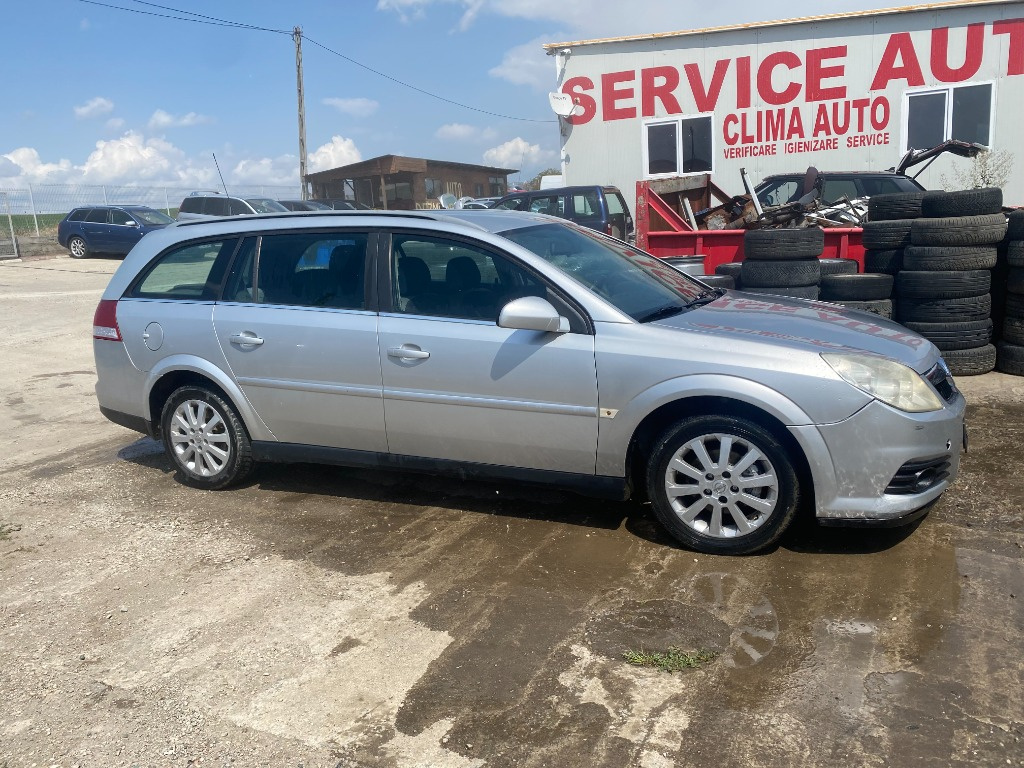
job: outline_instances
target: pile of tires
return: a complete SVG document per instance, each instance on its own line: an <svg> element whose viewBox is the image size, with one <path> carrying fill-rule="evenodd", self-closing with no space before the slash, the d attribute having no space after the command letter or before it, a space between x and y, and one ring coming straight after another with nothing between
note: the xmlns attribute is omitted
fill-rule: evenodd
<svg viewBox="0 0 1024 768"><path fill-rule="evenodd" d="M744 235L744 259L739 270L739 284L744 292L810 299L818 299L821 276L820 256L824 249L824 231L819 228L747 230Z"/></svg>
<svg viewBox="0 0 1024 768"><path fill-rule="evenodd" d="M949 192L935 191L921 194L919 217L904 222L909 242L903 245L901 268L897 271L894 289L896 320L935 343L954 375L976 375L994 370L997 350L992 343L992 270L998 262L998 245L1004 238L1007 228L1006 218L1002 212L1002 193L997 187ZM898 229L893 222L878 222L888 224L891 231Z"/></svg>
<svg viewBox="0 0 1024 768"><path fill-rule="evenodd" d="M1005 300L1002 306L1001 340L996 345L997 350L996 369L1002 372L1024 377L1024 210L1018 210L1011 213L1008 217L1007 237L1009 241L1006 252L1007 269L1005 283Z"/></svg>

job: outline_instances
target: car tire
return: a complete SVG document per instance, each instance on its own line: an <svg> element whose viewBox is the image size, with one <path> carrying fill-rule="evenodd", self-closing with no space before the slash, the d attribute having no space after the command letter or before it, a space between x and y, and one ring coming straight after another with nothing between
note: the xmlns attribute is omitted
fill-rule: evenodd
<svg viewBox="0 0 1024 768"><path fill-rule="evenodd" d="M1013 267L1024 267L1024 240L1015 240L1010 242L1007 248L1007 263Z"/></svg>
<svg viewBox="0 0 1024 768"><path fill-rule="evenodd" d="M1005 297L1004 309L1006 317L1024 318L1024 296L1020 295L1010 294Z"/></svg>
<svg viewBox="0 0 1024 768"><path fill-rule="evenodd" d="M783 534L795 515L800 495L799 481L787 448L768 430L755 422L732 416L695 416L683 420L667 431L652 448L646 471L647 490L656 516L669 533L684 546L709 554L746 554L769 547ZM737 473L735 467L751 462Z"/></svg>
<svg viewBox="0 0 1024 768"><path fill-rule="evenodd" d="M1024 376L1024 346L1003 341L996 344L997 354L996 369L1004 373L1020 376Z"/></svg>
<svg viewBox="0 0 1024 768"><path fill-rule="evenodd" d="M864 252L865 273L882 273L894 275L902 269L904 254L904 248L895 249L869 249Z"/></svg>
<svg viewBox="0 0 1024 768"><path fill-rule="evenodd" d="M742 262L726 262L715 267L715 275L727 275L733 277L738 287L742 266Z"/></svg>
<svg viewBox="0 0 1024 768"><path fill-rule="evenodd" d="M949 299L971 297L989 293L991 286L991 272L986 270L942 271L913 271L903 270L896 276L895 291L898 298L922 299Z"/></svg>
<svg viewBox="0 0 1024 768"><path fill-rule="evenodd" d="M976 321L964 322L933 323L919 322L908 322L904 325L909 329L931 341L941 351L976 348L991 343L994 323L989 319Z"/></svg>
<svg viewBox="0 0 1024 768"><path fill-rule="evenodd" d="M812 285L810 286L786 287L757 287L751 288L744 286L740 289L745 292L753 294L803 299L816 300L820 297L820 290L818 285Z"/></svg>
<svg viewBox="0 0 1024 768"><path fill-rule="evenodd" d="M1007 223L1008 221L1007 236L1008 240L1013 241L1020 241L1024 240L1024 209L1019 209L1011 211L1007 215Z"/></svg>
<svg viewBox="0 0 1024 768"><path fill-rule="evenodd" d="M68 248L71 258L78 259L88 258L91 255L85 240L78 236L72 236L68 242Z"/></svg>
<svg viewBox="0 0 1024 768"><path fill-rule="evenodd" d="M220 489L244 480L254 468L249 435L234 407L216 392L201 386L185 386L174 391L164 404L161 415L161 428L165 451L174 464L183 483L192 487L210 490Z"/></svg>
<svg viewBox="0 0 1024 768"><path fill-rule="evenodd" d="M992 214L1001 214L1003 199L1002 190L996 187L945 192L941 191L933 191L922 200L921 216L927 218L965 217Z"/></svg>
<svg viewBox="0 0 1024 768"><path fill-rule="evenodd" d="M920 192L892 193L873 195L868 200L868 221L913 219L921 217L922 201L927 192L921 191Z"/></svg>
<svg viewBox="0 0 1024 768"><path fill-rule="evenodd" d="M985 345L969 349L952 350L943 352L943 357L951 373L955 376L963 376L980 375L990 372L995 368L997 360L997 348L990 343Z"/></svg>
<svg viewBox="0 0 1024 768"><path fill-rule="evenodd" d="M883 220L881 221L869 221L864 224L862 230L862 243L865 249L876 250L883 250L900 249L910 244L912 220Z"/></svg>
<svg viewBox="0 0 1024 768"><path fill-rule="evenodd" d="M713 275L707 275L695 276L697 280L702 282L711 287L718 288L723 288L731 290L735 289L735 279L730 275L717 274Z"/></svg>
<svg viewBox="0 0 1024 768"><path fill-rule="evenodd" d="M988 319L991 315L992 302L989 293L984 295L962 298L952 298L938 299L922 298L918 299L900 298L896 308L897 319L901 322L964 322Z"/></svg>
<svg viewBox="0 0 1024 768"><path fill-rule="evenodd" d="M903 258L903 269L914 271L972 270L991 269L997 265L998 252L994 246L912 246L906 247Z"/></svg>
<svg viewBox="0 0 1024 768"><path fill-rule="evenodd" d="M820 262L816 259L806 259L795 261L761 261L749 259L743 262L740 277L741 282L745 289L764 287L795 287L815 285L821 280Z"/></svg>
<svg viewBox="0 0 1024 768"><path fill-rule="evenodd" d="M893 284L893 276L886 274L865 273L861 274L848 274L828 275L822 276L820 298L825 301L844 300L856 300L861 301L891 299Z"/></svg>
<svg viewBox="0 0 1024 768"><path fill-rule="evenodd" d="M888 319L893 318L893 302L889 299L882 300L839 300L830 302L847 308L870 313Z"/></svg>
<svg viewBox="0 0 1024 768"><path fill-rule="evenodd" d="M1013 344L1024 345L1024 318L1008 316L1004 318L1002 328L1002 339Z"/></svg>
<svg viewBox="0 0 1024 768"><path fill-rule="evenodd" d="M922 218L912 221L911 240L912 245L935 246L967 246L996 244L1003 240L1007 228L1006 217L1001 213L996 214L939 218Z"/></svg>
<svg viewBox="0 0 1024 768"><path fill-rule="evenodd" d="M817 227L799 229L777 229L747 230L744 235L744 254L746 260L788 261L815 258L819 257L824 249L824 231Z"/></svg>
<svg viewBox="0 0 1024 768"><path fill-rule="evenodd" d="M826 275L841 274L855 274L859 272L857 260L845 258L828 258L819 260L820 270L822 277Z"/></svg>
<svg viewBox="0 0 1024 768"><path fill-rule="evenodd" d="M1005 284L1006 290L1010 293L1020 295L1024 294L1024 267L1011 267L1008 271Z"/></svg>

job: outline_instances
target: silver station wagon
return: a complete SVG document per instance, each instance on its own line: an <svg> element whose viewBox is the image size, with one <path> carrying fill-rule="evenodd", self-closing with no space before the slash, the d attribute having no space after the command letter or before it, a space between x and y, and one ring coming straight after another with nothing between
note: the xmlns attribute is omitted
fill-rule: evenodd
<svg viewBox="0 0 1024 768"><path fill-rule="evenodd" d="M556 484L588 495L648 499L661 523L681 544L708 553L747 553L772 545L802 508L824 524L895 525L919 518L955 478L959 465L965 404L935 346L896 323L829 304L712 289L642 251L573 223L535 213L480 211L296 213L179 223L144 237L114 274L96 311L93 331L100 410L114 422L161 439L183 483L214 490L244 480L258 462L306 462L405 469Z"/></svg>

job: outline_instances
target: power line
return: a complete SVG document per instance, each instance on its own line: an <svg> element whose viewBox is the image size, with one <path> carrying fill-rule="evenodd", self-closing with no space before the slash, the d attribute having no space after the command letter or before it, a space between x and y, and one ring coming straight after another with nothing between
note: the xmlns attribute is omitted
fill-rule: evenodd
<svg viewBox="0 0 1024 768"><path fill-rule="evenodd" d="M281 30L242 23L182 10L142 0L131 0L136 3L180 15L174 15L121 6L95 0L79 0L80 2L97 6L161 18L214 26L228 27L281 34L292 36L293 32L289 30ZM554 123L556 120L518 117L490 111L468 105L445 97L419 87L375 69L355 59L345 55L303 34L304 39L321 49L365 70L401 86L448 104L493 117L523 122L544 123Z"/></svg>

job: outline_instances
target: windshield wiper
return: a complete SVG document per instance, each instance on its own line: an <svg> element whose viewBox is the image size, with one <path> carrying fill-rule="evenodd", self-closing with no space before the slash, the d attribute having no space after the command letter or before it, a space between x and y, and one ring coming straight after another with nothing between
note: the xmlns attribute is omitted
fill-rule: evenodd
<svg viewBox="0 0 1024 768"><path fill-rule="evenodd" d="M706 305L716 300L725 294L725 289L718 288L701 294L689 302L685 305L688 308Z"/></svg>
<svg viewBox="0 0 1024 768"><path fill-rule="evenodd" d="M662 306L647 313L637 318L637 322L641 323L645 323L673 316L683 312L686 307L676 304L671 304Z"/></svg>

